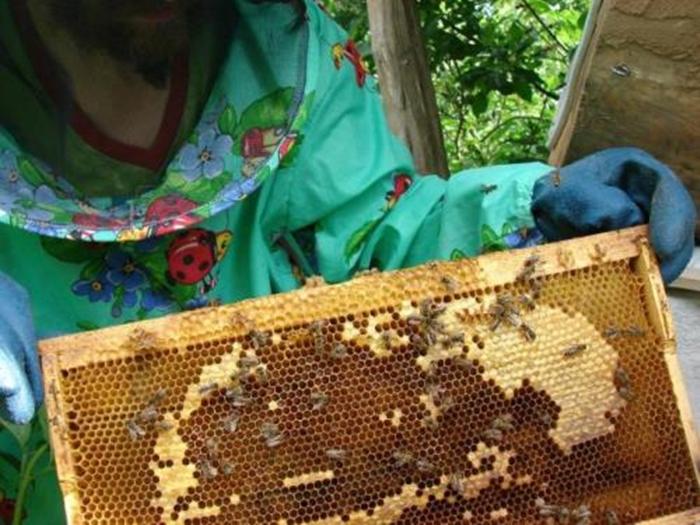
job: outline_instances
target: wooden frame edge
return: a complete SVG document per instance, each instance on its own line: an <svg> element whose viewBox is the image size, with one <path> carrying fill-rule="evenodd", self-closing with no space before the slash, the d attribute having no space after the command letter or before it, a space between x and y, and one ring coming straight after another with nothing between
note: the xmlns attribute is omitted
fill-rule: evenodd
<svg viewBox="0 0 700 525"><path fill-rule="evenodd" d="M597 49L604 24L608 14L612 7L613 0L599 0L599 4L594 3L587 22L595 25L587 41L583 41L579 52L583 53L583 57L575 59L574 64L575 69L571 72L571 83L568 87L563 100L559 116L560 121L555 123L549 142L550 155L549 164L560 168L565 162L578 119L585 86L587 84L594 57Z"/></svg>
<svg viewBox="0 0 700 525"><path fill-rule="evenodd" d="M640 249L640 240L645 239L648 231L646 225L632 228L539 246L534 248L493 253L474 258L457 261L431 262L435 289L442 287L440 283L441 269L460 265L457 273L465 291L487 287L494 287L515 281L527 260L534 255L539 256L546 260L540 272L546 275L555 275L584 268L596 264L602 264L638 257ZM94 362L118 358L132 353L133 349L124 346L105 348L104 339L125 341L135 331L134 324L124 324L110 328L42 341L39 345L41 355L45 357L55 354L60 354L63 369L84 365L86 361L84 348L100 348L90 352L89 361ZM426 282L425 268L401 270L403 279L392 280L390 276L396 272L388 272L378 275L368 275L332 286L343 293L351 293L359 281L364 286L375 283L379 286L393 288L397 296L409 297L424 290ZM220 307L232 316L254 323L257 309L274 309L280 301L299 301L298 291L244 301ZM201 309L137 323L138 329L152 331L166 338L174 323L187 323L196 324L212 318L211 310ZM325 294L325 287L302 290L307 311L304 316L315 315L314 310L320 311L324 308L322 299L316 305L314 299ZM238 327L221 327L233 335L242 335L250 330L250 326L240 322ZM284 321L285 324L298 322L292 311ZM605 246L605 253L601 254L597 248ZM420 275L420 279L412 279L411 274ZM219 309L218 321L224 317Z"/></svg>
<svg viewBox="0 0 700 525"><path fill-rule="evenodd" d="M638 525L686 525L700 523L700 507L692 510L679 513L672 515L636 523Z"/></svg>
<svg viewBox="0 0 700 525"><path fill-rule="evenodd" d="M83 521L79 506L78 484L75 478L75 469L70 452L66 445L68 441L66 423L59 416L49 418L48 424L51 429L50 436L51 443L50 445L53 452L57 475L63 498L66 519L68 525L82 525ZM57 414L64 413L55 383L55 378L60 376L60 355L41 355L45 396L45 402L48 414ZM60 439L54 439L54 435L59 435Z"/></svg>

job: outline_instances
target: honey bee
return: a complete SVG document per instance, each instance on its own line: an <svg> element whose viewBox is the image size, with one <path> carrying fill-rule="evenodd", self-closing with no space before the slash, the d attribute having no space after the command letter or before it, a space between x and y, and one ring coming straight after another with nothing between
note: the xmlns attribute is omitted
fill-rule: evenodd
<svg viewBox="0 0 700 525"><path fill-rule="evenodd" d="M198 390L199 394L203 396L207 396L211 394L217 390L219 388L217 383L209 383L211 384L202 385Z"/></svg>
<svg viewBox="0 0 700 525"><path fill-rule="evenodd" d="M486 440L500 442L503 438L503 432L496 428L489 428L482 433L482 437Z"/></svg>
<svg viewBox="0 0 700 525"><path fill-rule="evenodd" d="M383 347L388 351L390 351L392 346L392 338L390 332L386 331L381 333L380 337Z"/></svg>
<svg viewBox="0 0 700 525"><path fill-rule="evenodd" d="M564 507L565 506L546 504L540 497L536 501L536 505L539 511L540 516L554 518L561 524L569 524L571 513L568 508Z"/></svg>
<svg viewBox="0 0 700 525"><path fill-rule="evenodd" d="M210 457L214 457L218 456L219 452L219 445L215 438L208 438L205 443L206 448L208 453Z"/></svg>
<svg viewBox="0 0 700 525"><path fill-rule="evenodd" d="M528 342L533 342L535 341L537 336L536 335L535 331L527 324L523 322L520 326L521 334L522 332Z"/></svg>
<svg viewBox="0 0 700 525"><path fill-rule="evenodd" d="M605 261L607 254L607 250L600 245L601 244L596 243L594 247L594 254L590 257L595 263L601 264Z"/></svg>
<svg viewBox="0 0 700 525"><path fill-rule="evenodd" d="M336 448L332 448L325 451L326 456L333 461L341 463L345 460L347 456L347 452L343 449Z"/></svg>
<svg viewBox="0 0 700 525"><path fill-rule="evenodd" d="M468 372L470 372L476 369L476 368L473 362L469 359L465 357L461 357L455 360L458 367Z"/></svg>
<svg viewBox="0 0 700 525"><path fill-rule="evenodd" d="M441 283L449 293L453 293L457 292L460 286L459 281L453 277L448 275L443 275L440 279Z"/></svg>
<svg viewBox="0 0 700 525"><path fill-rule="evenodd" d="M156 429L162 432L166 432L171 430L175 427L174 426L173 424L167 421L160 421L155 424Z"/></svg>
<svg viewBox="0 0 700 525"><path fill-rule="evenodd" d="M239 366L246 369L252 369L258 366L260 363L259 359L256 356L252 355L250 356L244 356L240 358L239 362Z"/></svg>
<svg viewBox="0 0 700 525"><path fill-rule="evenodd" d="M634 398L634 394L630 387L627 387L623 386L618 389L618 393L622 399L623 398L626 401L631 402Z"/></svg>
<svg viewBox="0 0 700 525"><path fill-rule="evenodd" d="M392 455L393 461L394 459L394 464L396 468L403 468L410 465L414 462L414 456L409 452L400 450L396 450Z"/></svg>
<svg viewBox="0 0 700 525"><path fill-rule="evenodd" d="M516 281L527 281L532 278L537 270L537 266L541 259L538 255L534 254L526 259L524 263L522 268L516 277Z"/></svg>
<svg viewBox="0 0 700 525"><path fill-rule="evenodd" d="M615 376L614 374L615 379L621 386L625 387L629 387L631 383L631 380L626 370L622 367L618 367L615 371Z"/></svg>
<svg viewBox="0 0 700 525"><path fill-rule="evenodd" d="M620 329L616 327L607 327L603 333L604 337L608 339L616 339L620 337L621 337L622 333Z"/></svg>
<svg viewBox="0 0 700 525"><path fill-rule="evenodd" d="M620 522L617 515L615 511L611 510L606 510L605 514L606 522L607 525L618 525L621 523Z"/></svg>
<svg viewBox="0 0 700 525"><path fill-rule="evenodd" d="M526 308L530 310L534 310L536 306L534 299L531 295L530 295L526 293L519 296L519 302Z"/></svg>
<svg viewBox="0 0 700 525"><path fill-rule="evenodd" d="M312 406L312 410L319 410L326 406L329 400L327 395L322 392L313 392L310 398Z"/></svg>
<svg viewBox="0 0 700 525"><path fill-rule="evenodd" d="M128 432L131 439L135 441L145 436L146 432L136 421L132 419L127 422L126 427Z"/></svg>
<svg viewBox="0 0 700 525"><path fill-rule="evenodd" d="M347 346L341 343L336 343L333 347L330 353L330 358L338 360L345 358L348 354L348 350Z"/></svg>
<svg viewBox="0 0 700 525"><path fill-rule="evenodd" d="M427 416L422 419L423 426L431 430L437 430L439 427L437 420L432 417L428 416Z"/></svg>
<svg viewBox="0 0 700 525"><path fill-rule="evenodd" d="M552 172L552 182L554 187L556 188L560 187L560 186L562 182L561 170L557 168L557 169Z"/></svg>
<svg viewBox="0 0 700 525"><path fill-rule="evenodd" d="M167 389L163 388L159 388L154 394L150 400L149 403L151 405L157 405L161 403L167 396L168 392Z"/></svg>
<svg viewBox="0 0 700 525"><path fill-rule="evenodd" d="M268 333L255 329L250 332L250 336L253 343L255 349L259 350L271 343L271 337Z"/></svg>
<svg viewBox="0 0 700 525"><path fill-rule="evenodd" d="M238 428L240 418L238 414L231 414L223 420L222 424L224 431L230 434L236 432Z"/></svg>
<svg viewBox="0 0 700 525"><path fill-rule="evenodd" d="M451 489L455 492L459 494L463 494L465 489L464 479L464 475L462 471L453 472L449 477L448 483Z"/></svg>
<svg viewBox="0 0 700 525"><path fill-rule="evenodd" d="M199 463L199 467L201 471L203 478L207 480L211 480L215 479L218 475L218 469L214 465L209 459L204 459Z"/></svg>
<svg viewBox="0 0 700 525"><path fill-rule="evenodd" d="M138 415L138 421L146 423L154 422L161 415L155 406L149 405L142 410Z"/></svg>
<svg viewBox="0 0 700 525"><path fill-rule="evenodd" d="M572 357L585 351L589 346L585 344L576 344L564 349L563 353L564 357Z"/></svg>
<svg viewBox="0 0 700 525"><path fill-rule="evenodd" d="M571 512L571 516L576 520L576 525L589 525L592 513L590 509L587 505L582 505L578 507L578 508Z"/></svg>
<svg viewBox="0 0 700 525"><path fill-rule="evenodd" d="M233 406L237 408L245 407L251 403L251 399L245 395L245 393L242 387L238 386L238 387L231 388L226 390L225 397L230 400Z"/></svg>
<svg viewBox="0 0 700 525"><path fill-rule="evenodd" d="M278 426L271 422L264 422L261 428L261 434L268 448L274 448L282 444L284 440L284 434L280 431Z"/></svg>
<svg viewBox="0 0 700 525"><path fill-rule="evenodd" d="M419 459L415 462L415 466L418 471L422 473L429 473L434 471L435 469L434 465L428 461L424 459Z"/></svg>
<svg viewBox="0 0 700 525"><path fill-rule="evenodd" d="M630 337L643 337L647 334L644 330L637 326L632 326L624 330L624 335Z"/></svg>
<svg viewBox="0 0 700 525"><path fill-rule="evenodd" d="M514 429L514 417L510 414L505 414L498 417L492 422L492 427L501 431L510 431Z"/></svg>

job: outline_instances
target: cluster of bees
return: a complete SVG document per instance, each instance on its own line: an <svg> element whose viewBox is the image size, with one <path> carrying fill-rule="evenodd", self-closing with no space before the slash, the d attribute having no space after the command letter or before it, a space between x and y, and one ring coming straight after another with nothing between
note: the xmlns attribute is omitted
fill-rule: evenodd
<svg viewBox="0 0 700 525"><path fill-rule="evenodd" d="M495 331L504 323L519 329L528 342L535 342L537 333L521 318L521 307L533 310L536 306L535 300L539 297L541 286L538 282L533 280L540 258L536 255L531 255L525 262L523 267L516 278L516 282L528 283L530 287L530 293L524 293L517 298L506 293L498 295L494 304L490 307L489 312L492 318L490 326L491 331ZM603 334L607 339L612 340L625 337L629 338L646 336L646 332L638 326L631 326L626 328L612 327L607 328ZM619 395L629 402L633 397L631 382L628 374L623 368L617 367L614 377L617 386ZM563 357L570 358L580 354L588 349L588 345L584 343L578 343L567 347L562 350ZM600 245L596 245L595 257L602 259L606 255L604 250Z"/></svg>
<svg viewBox="0 0 700 525"><path fill-rule="evenodd" d="M574 509L570 509L564 506L548 504L542 499L538 498L536 503L540 516L551 519L556 523L563 525L586 525L590 524L592 513L589 507L584 504ZM611 510L606 510L605 515L606 525L619 525L619 520L615 511Z"/></svg>
<svg viewBox="0 0 700 525"><path fill-rule="evenodd" d="M166 421L160 419L160 405L167 395L167 389L160 388L152 397L148 402L145 408L137 413L127 422L126 427L130 437L133 441L147 436L147 428L151 427L161 431L166 431L172 429L172 424Z"/></svg>
<svg viewBox="0 0 700 525"><path fill-rule="evenodd" d="M516 282L521 282L528 283L530 287L530 293L524 293L516 298L511 295L506 293L498 295L495 302L489 310L492 320L490 327L490 331L495 331L504 323L519 329L528 342L534 342L537 336L532 327L523 320L521 314L521 308L525 308L531 310L535 308L535 300L539 297L540 291L540 283L532 279L537 269L537 266L540 260L539 256L533 255L526 260L522 269L516 277Z"/></svg>

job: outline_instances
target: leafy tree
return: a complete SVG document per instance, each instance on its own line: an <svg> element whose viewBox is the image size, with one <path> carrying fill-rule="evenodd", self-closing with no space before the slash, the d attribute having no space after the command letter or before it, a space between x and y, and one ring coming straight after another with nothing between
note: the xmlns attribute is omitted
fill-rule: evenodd
<svg viewBox="0 0 700 525"><path fill-rule="evenodd" d="M547 133L553 118L559 91L563 85L567 69L581 35L588 5L588 0L417 0L438 100L448 155L453 170L468 167L531 160L547 160ZM326 5L341 25L347 28L372 66L369 29L365 2L356 0L327 0Z"/></svg>

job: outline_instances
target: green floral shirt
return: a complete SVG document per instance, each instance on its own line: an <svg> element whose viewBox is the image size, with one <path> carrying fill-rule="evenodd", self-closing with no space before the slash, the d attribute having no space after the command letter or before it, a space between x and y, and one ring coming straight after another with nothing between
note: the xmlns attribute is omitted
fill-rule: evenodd
<svg viewBox="0 0 700 525"><path fill-rule="evenodd" d="M375 79L369 76L353 42L311 1L307 22L298 25L289 6L236 1L241 16L230 51L200 115L184 133L187 138L173 152L155 187L129 198L96 196L80 190L40 155L7 129L0 133L0 269L30 290L36 327L41 337L104 327L215 304L222 304L298 288L306 276L318 274L331 283L346 280L358 269L407 267L431 260L473 256L486 251L525 246L539 241L530 212L532 186L551 169L540 163L485 168L455 173L449 180L417 175L408 150L389 132ZM61 523L56 478L44 476L34 492L27 523ZM0 451L10 449L6 436L0 435ZM189 97L186 112L198 104L196 97Z"/></svg>

